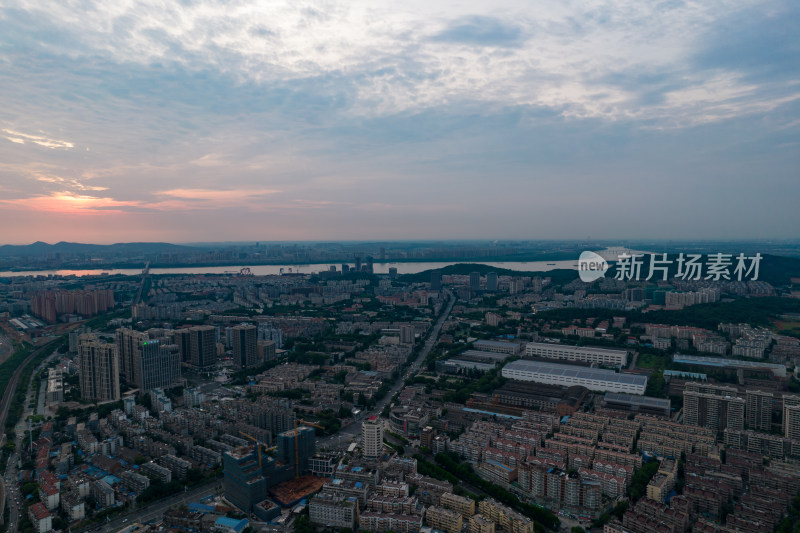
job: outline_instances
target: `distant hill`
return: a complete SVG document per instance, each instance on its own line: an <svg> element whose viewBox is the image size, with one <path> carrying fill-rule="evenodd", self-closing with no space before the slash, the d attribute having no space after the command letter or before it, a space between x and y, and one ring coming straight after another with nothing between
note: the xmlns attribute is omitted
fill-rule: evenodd
<svg viewBox="0 0 800 533"><path fill-rule="evenodd" d="M117 256L138 254L180 253L195 252L203 249L196 247L157 242L153 243L119 243L107 245L61 242L50 244L39 241L28 245L0 245L0 257L34 257L50 255L60 253L66 255L90 255Z"/></svg>
<svg viewBox="0 0 800 533"><path fill-rule="evenodd" d="M467 275L473 272L479 272L482 276L489 272L494 272L499 275L520 276L536 276L552 278L554 284L560 284L567 283L577 278L577 271L569 269L558 269L545 272L527 272L498 268L483 264L459 263L436 269L444 275ZM759 280L767 282L777 287L789 285L791 277L800 277L800 258L770 255L764 255L759 268ZM425 282L430 281L431 269L415 274L407 274L399 276L400 281L415 282ZM648 270L649 262L646 258L642 270L645 277ZM613 265L605 277L612 277L616 273ZM674 264L670 271L671 275L674 275L677 265Z"/></svg>
<svg viewBox="0 0 800 533"><path fill-rule="evenodd" d="M566 283L577 278L577 271L569 269L557 269L545 272L529 271L521 271L499 268L483 264L459 263L436 269L426 270L422 272L414 274L406 274L399 276L399 281L414 282L425 282L430 281L431 272L438 271L445 275L468 275L473 272L479 272L482 276L489 272L494 272L499 275L518 276L529 276L550 277L557 284Z"/></svg>

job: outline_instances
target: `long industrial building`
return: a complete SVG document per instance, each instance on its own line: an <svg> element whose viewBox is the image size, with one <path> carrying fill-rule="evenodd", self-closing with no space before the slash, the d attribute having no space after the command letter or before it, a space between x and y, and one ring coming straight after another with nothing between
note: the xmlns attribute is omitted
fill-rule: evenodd
<svg viewBox="0 0 800 533"><path fill-rule="evenodd" d="M652 414L662 416L670 416L671 412L671 401L667 399L654 398L630 394L609 392L605 394L603 401L603 406L612 409L624 410L644 414Z"/></svg>
<svg viewBox="0 0 800 533"><path fill-rule="evenodd" d="M531 342L527 344L525 352L526 356L573 361L579 361L604 365L622 367L626 366L628 361L627 357L628 353L624 350L608 349L589 346L574 346L558 344Z"/></svg>
<svg viewBox="0 0 800 533"><path fill-rule="evenodd" d="M701 366L749 371L771 371L774 376L780 378L786 378L786 366L783 364L779 364L756 361L748 361L705 356L695 356L679 354L675 354L672 360L676 363Z"/></svg>
<svg viewBox="0 0 800 533"><path fill-rule="evenodd" d="M503 377L517 380L565 386L581 385L592 391L611 392L619 392L644 395L647 383L647 376L617 373L611 370L578 367L570 365L524 360L519 360L507 364L502 370Z"/></svg>

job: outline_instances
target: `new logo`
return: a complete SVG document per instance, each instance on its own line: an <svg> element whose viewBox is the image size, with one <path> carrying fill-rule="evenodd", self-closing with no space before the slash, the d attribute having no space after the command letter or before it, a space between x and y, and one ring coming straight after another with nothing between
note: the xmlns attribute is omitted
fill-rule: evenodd
<svg viewBox="0 0 800 533"><path fill-rule="evenodd" d="M586 283L590 283L604 276L609 267L608 263L599 254L589 251L585 251L580 254L578 265L578 271L580 279Z"/></svg>

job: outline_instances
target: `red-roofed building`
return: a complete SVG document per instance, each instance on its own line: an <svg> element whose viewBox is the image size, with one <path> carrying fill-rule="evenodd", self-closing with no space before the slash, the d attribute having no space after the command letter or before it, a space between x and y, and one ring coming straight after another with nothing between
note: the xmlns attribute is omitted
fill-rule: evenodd
<svg viewBox="0 0 800 533"><path fill-rule="evenodd" d="M58 489L62 488L61 487L61 481L57 478L53 472L47 470L40 473L39 478L40 483L47 483Z"/></svg>
<svg viewBox="0 0 800 533"><path fill-rule="evenodd" d="M57 509L60 502L60 494L58 489L46 482L39 483L39 494L41 502L45 505L48 510Z"/></svg>
<svg viewBox="0 0 800 533"><path fill-rule="evenodd" d="M43 503L39 502L30 506L28 512L35 531L39 533L46 533L52 529L52 516Z"/></svg>

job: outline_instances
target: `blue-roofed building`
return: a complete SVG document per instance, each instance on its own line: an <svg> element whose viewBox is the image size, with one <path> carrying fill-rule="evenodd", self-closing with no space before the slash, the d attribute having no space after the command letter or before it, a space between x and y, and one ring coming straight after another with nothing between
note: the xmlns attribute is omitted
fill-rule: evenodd
<svg viewBox="0 0 800 533"><path fill-rule="evenodd" d="M215 506L203 504L199 503L193 502L188 504L188 508L190 512L211 513L215 511Z"/></svg>
<svg viewBox="0 0 800 533"><path fill-rule="evenodd" d="M223 533L241 533L244 529L248 527L249 523L247 519L243 519L239 520L222 516L215 521L214 530Z"/></svg>

